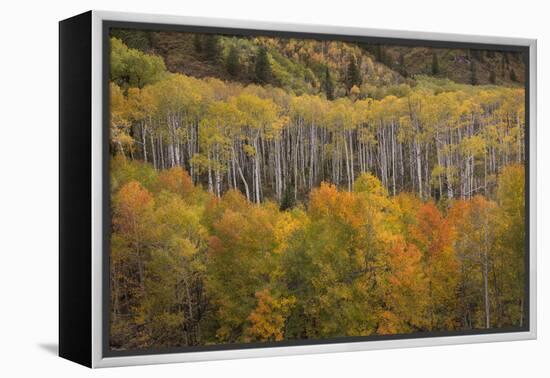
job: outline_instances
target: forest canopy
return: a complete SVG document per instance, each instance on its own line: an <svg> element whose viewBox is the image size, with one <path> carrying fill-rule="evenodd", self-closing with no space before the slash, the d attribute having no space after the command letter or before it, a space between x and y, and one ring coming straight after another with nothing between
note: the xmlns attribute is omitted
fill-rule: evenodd
<svg viewBox="0 0 550 378"><path fill-rule="evenodd" d="M522 327L524 323L525 260L525 94L522 86L460 84L441 76L440 52L428 54L433 70L412 76L413 66L396 71L373 46L309 41L297 56L289 54L289 41L262 39L258 49L251 39L180 33L185 42L178 49L179 62L193 62L196 73L218 67L222 75L195 77L175 68L173 51L163 57L152 53L151 35L114 33L140 48L130 48L119 38L111 38L110 92L111 188L112 227L110 265L110 346L114 349L156 348L231 343L481 329ZM338 72L333 57L338 51L348 64ZM172 33L165 42L177 40ZM321 65L314 70L311 60ZM383 51L399 51L390 46Z"/></svg>

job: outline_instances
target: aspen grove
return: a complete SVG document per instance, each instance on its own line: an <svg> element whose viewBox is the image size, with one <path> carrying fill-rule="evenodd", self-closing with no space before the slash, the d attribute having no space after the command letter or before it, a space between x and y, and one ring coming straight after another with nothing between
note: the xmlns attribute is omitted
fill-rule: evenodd
<svg viewBox="0 0 550 378"><path fill-rule="evenodd" d="M423 75L415 76L414 85L400 84L396 90L378 98L366 96L351 81L347 95L332 99L324 93L297 93L259 80L256 84L168 72L161 57L129 48L120 40L111 39L110 130L112 232L110 240L110 346L114 349L159 348L217 344L487 329L514 329L525 325L525 89L519 86L469 85ZM270 50L258 51L264 66L256 67L256 74L269 80ZM228 50L228 71L239 70L236 50Z"/></svg>

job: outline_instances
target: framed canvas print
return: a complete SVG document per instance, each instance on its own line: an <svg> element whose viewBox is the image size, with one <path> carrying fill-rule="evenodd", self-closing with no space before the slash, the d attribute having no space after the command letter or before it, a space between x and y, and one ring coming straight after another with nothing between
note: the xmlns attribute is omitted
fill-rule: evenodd
<svg viewBox="0 0 550 378"><path fill-rule="evenodd" d="M60 22L60 355L87 366L98 367L528 339L536 338L536 40L442 34L91 11Z"/></svg>

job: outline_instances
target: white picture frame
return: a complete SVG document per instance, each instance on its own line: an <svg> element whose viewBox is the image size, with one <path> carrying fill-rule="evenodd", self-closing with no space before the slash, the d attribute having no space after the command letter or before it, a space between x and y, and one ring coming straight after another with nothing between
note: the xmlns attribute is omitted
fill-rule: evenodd
<svg viewBox="0 0 550 378"><path fill-rule="evenodd" d="M537 232L537 113L536 105L537 91L537 40L530 39L420 32L303 24L270 23L253 21L116 12L104 11L91 11L91 168L91 265L91 353L89 366L95 368L151 364L185 362L309 354L447 345L537 339L537 290L536 286ZM104 156L104 137L103 132L104 110L104 23L109 21L209 27L338 35L451 42L523 46L529 49L529 77L526 81L529 95L529 167L529 270L529 330L524 332L490 333L485 334L393 339L322 344L290 346L276 346L264 348L254 348L157 354L145 354L122 356L104 356L105 334L103 319L104 273L103 210L104 198L103 177L105 165Z"/></svg>

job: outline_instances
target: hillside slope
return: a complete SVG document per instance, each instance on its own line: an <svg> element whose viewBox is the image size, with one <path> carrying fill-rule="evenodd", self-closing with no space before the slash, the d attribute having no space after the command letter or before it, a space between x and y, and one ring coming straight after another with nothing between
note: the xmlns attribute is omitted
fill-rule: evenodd
<svg viewBox="0 0 550 378"><path fill-rule="evenodd" d="M214 77L248 84L253 82L276 86L298 95L324 93L327 98L338 98L352 94L361 98L370 97L379 98L402 91L403 85L414 86L418 75L446 78L458 83L480 85L489 84L509 86L518 86L524 83L524 65L519 54L509 52L398 46L374 44L360 44L337 41L308 40L261 37L241 37L175 32L140 32L118 29L110 33L131 47L162 56L168 70L196 77ZM262 53L269 64L261 65Z"/></svg>
<svg viewBox="0 0 550 378"><path fill-rule="evenodd" d="M524 83L524 66L521 55L517 53L487 50L443 49L420 47L388 46L385 50L385 56L380 57L389 65L406 76L422 74L443 78L447 78L458 83L471 84L490 84L512 86Z"/></svg>

